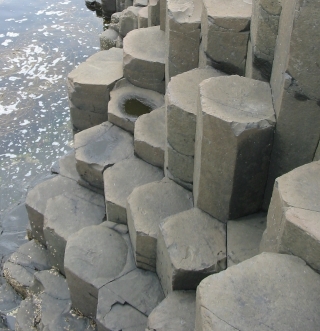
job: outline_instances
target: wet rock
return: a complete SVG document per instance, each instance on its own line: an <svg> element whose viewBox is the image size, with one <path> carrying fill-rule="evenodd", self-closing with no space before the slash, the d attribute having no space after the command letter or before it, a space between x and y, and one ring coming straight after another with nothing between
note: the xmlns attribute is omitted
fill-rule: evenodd
<svg viewBox="0 0 320 331"><path fill-rule="evenodd" d="M119 26L119 32L122 37L125 37L129 32L138 28L138 15L140 8L135 6L131 6L124 10L123 11L121 17L120 15Z"/></svg>
<svg viewBox="0 0 320 331"><path fill-rule="evenodd" d="M148 321L148 327L145 331L166 331L170 330L181 331L193 331L195 324L195 317L196 297L194 291L174 291L167 296L152 312L149 316Z"/></svg>
<svg viewBox="0 0 320 331"><path fill-rule="evenodd" d="M146 7L142 7L144 8L141 8L138 14L138 28L147 28L148 26L148 8Z"/></svg>
<svg viewBox="0 0 320 331"><path fill-rule="evenodd" d="M166 178L161 181L150 183L139 187L134 190L128 198L127 209L127 220L136 263L139 268L154 271L156 266L156 255L157 239L159 232L159 224L167 217L192 208L193 207L192 194L170 180Z"/></svg>
<svg viewBox="0 0 320 331"><path fill-rule="evenodd" d="M205 330L265 330L269 329L278 330L302 330L312 331L317 329L320 321L320 289L320 276L309 267L299 258L287 255L264 253L232 267L218 274L210 276L201 282L197 289L196 310L196 331ZM297 305L297 302L307 302L307 305Z"/></svg>
<svg viewBox="0 0 320 331"><path fill-rule="evenodd" d="M74 139L75 155L77 164L76 165L78 172L83 179L91 185L100 189L103 189L103 171L117 162L132 157L134 153L133 148L133 138L130 134L115 126L109 122L104 123L86 130L75 135Z"/></svg>
<svg viewBox="0 0 320 331"><path fill-rule="evenodd" d="M194 173L194 191L195 205L219 220L224 221L244 216L259 211L262 205L269 164L275 120L270 88L268 83L237 76L219 77L209 79L200 84L200 98L198 112L196 134Z"/></svg>
<svg viewBox="0 0 320 331"><path fill-rule="evenodd" d="M133 189L140 186L154 181L158 181L162 179L164 175L162 170L147 163L137 158L133 158L121 161L117 163L112 167L106 170L103 175L106 207L107 219L113 222L127 224L126 205L128 196L132 193Z"/></svg>
<svg viewBox="0 0 320 331"><path fill-rule="evenodd" d="M166 58L166 86L172 77L198 67L199 61L199 52L201 23L201 2L196 0L190 0L180 3L175 0L167 0L166 21L166 45L167 49Z"/></svg>
<svg viewBox="0 0 320 331"><path fill-rule="evenodd" d="M160 0L149 0L148 9L148 27L160 25Z"/></svg>
<svg viewBox="0 0 320 331"><path fill-rule="evenodd" d="M259 213L251 215L232 221L228 221L227 226L227 245L228 259L227 263L228 267L233 265L238 264L246 260L259 254L259 248L263 232L266 227L266 213Z"/></svg>
<svg viewBox="0 0 320 331"><path fill-rule="evenodd" d="M125 79L121 79L115 86L113 90L110 94L111 98L108 105L108 121L127 131L133 133L134 131L135 122L140 115L141 110L136 108L126 110L126 104L129 100L133 100L141 103L150 109L151 111L164 105L164 99L163 95L157 92L149 90L134 86L130 82Z"/></svg>
<svg viewBox="0 0 320 331"><path fill-rule="evenodd" d="M101 225L87 227L70 236L68 240L65 255L65 272L69 288L73 307L78 309L86 316L96 317L99 289L118 278L136 268L133 257L129 235L121 233L109 228L109 224L102 223Z"/></svg>
<svg viewBox="0 0 320 331"><path fill-rule="evenodd" d="M123 51L123 63L124 77L134 85L140 87L156 91L164 95L165 89L165 40L164 32L159 29L159 27L150 27L145 29L140 29L130 32L124 40ZM142 71L144 75L140 75Z"/></svg>
<svg viewBox="0 0 320 331"><path fill-rule="evenodd" d="M196 208L191 209L166 218L160 225L160 230L157 241L157 260L156 269L163 288L166 295L172 291L181 290L195 290L201 280L211 274L219 272L226 268L226 226L222 223Z"/></svg>
<svg viewBox="0 0 320 331"><path fill-rule="evenodd" d="M89 58L70 73L67 80L71 119L74 127L78 130L83 130L99 124L107 120L108 110L109 94L116 82L123 77L122 62L122 50L117 48L113 48L108 50L99 52Z"/></svg>
<svg viewBox="0 0 320 331"><path fill-rule="evenodd" d="M64 275L64 257L66 244L69 236L81 229L87 226L100 224L103 220L105 216L105 208L103 196L97 194L79 186L78 189L71 193L57 196L48 200L46 209L44 215L44 234L48 249L51 265L58 269Z"/></svg>
<svg viewBox="0 0 320 331"><path fill-rule="evenodd" d="M164 155L166 135L165 120L165 107L160 107L160 108L153 110L150 114L146 114L139 117L135 123L134 138L134 149L136 154L145 161L153 165L163 168L164 166Z"/></svg>
<svg viewBox="0 0 320 331"><path fill-rule="evenodd" d="M103 331L112 330L137 330L144 329L147 323L147 318L152 310L162 301L164 297L159 280L155 274L151 272L135 269L122 277L106 285L99 290L97 317L97 322L99 330Z"/></svg>
<svg viewBox="0 0 320 331"><path fill-rule="evenodd" d="M119 33L113 29L111 29L109 28L100 34L99 39L100 37L100 49L103 50L108 50L113 47L116 47L116 41L119 35Z"/></svg>
<svg viewBox="0 0 320 331"><path fill-rule="evenodd" d="M247 46L249 35L250 22L252 10L252 4L248 1L242 1L234 0L230 1L218 0L204 0L201 22L201 29L203 44L203 48L206 55L212 60L212 64L219 70L223 71L229 74L234 74L243 75L245 70L246 57L247 53Z"/></svg>
<svg viewBox="0 0 320 331"><path fill-rule="evenodd" d="M9 284L24 298L28 296L29 291L29 287L32 285L34 277L34 273L39 270L46 270L51 268L48 253L45 247L36 241L33 240L25 244L20 247L17 252L13 253L9 258L7 262L5 262L3 270L5 277Z"/></svg>

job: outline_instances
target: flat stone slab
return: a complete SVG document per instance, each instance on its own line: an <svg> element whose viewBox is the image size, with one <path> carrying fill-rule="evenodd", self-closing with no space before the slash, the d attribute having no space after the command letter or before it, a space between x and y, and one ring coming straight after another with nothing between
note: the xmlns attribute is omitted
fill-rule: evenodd
<svg viewBox="0 0 320 331"><path fill-rule="evenodd" d="M44 246L36 241L32 240L21 246L16 252L11 255L4 265L3 270L4 275L8 283L24 298L28 296L30 287L33 283L34 277L34 272L41 270L46 270L51 268L48 252Z"/></svg>
<svg viewBox="0 0 320 331"><path fill-rule="evenodd" d="M74 136L74 144L77 170L81 177L92 186L103 189L103 171L117 162L132 157L134 153L133 146L133 136L109 122L106 122L95 127L91 128L79 133Z"/></svg>
<svg viewBox="0 0 320 331"><path fill-rule="evenodd" d="M167 296L152 312L149 316L148 321L148 326L146 331L166 331L170 330L181 331L194 331L195 321L196 296L194 291L174 291Z"/></svg>
<svg viewBox="0 0 320 331"><path fill-rule="evenodd" d="M124 40L123 47L123 72L126 79L134 85L140 87L156 91L160 93L164 94L165 90L165 37L164 32L160 30L159 26L158 26L134 30L129 33Z"/></svg>
<svg viewBox="0 0 320 331"><path fill-rule="evenodd" d="M115 86L113 90L110 94L111 99L108 105L108 121L127 131L133 133L136 120L138 119L139 115L130 114L126 111L125 107L126 103L130 100L135 100L150 108L150 112L151 111L160 107L164 105L164 99L163 95L159 93L154 91L141 88L133 85L125 79L121 79ZM134 111L138 111L135 108Z"/></svg>
<svg viewBox="0 0 320 331"><path fill-rule="evenodd" d="M78 189L72 192L57 196L48 200L46 209L44 215L44 234L46 241L50 259L51 265L58 269L64 275L64 257L66 244L69 236L87 226L100 224L104 220L105 214L105 206L103 196L79 186Z"/></svg>
<svg viewBox="0 0 320 331"><path fill-rule="evenodd" d="M113 48L109 50L102 51L90 57L70 73L68 75L67 85L68 87L68 95L70 103L70 110L72 125L78 130L83 130L99 124L107 120L108 110L109 94L116 82L123 77L122 61L123 53L121 49L117 48Z"/></svg>
<svg viewBox="0 0 320 331"><path fill-rule="evenodd" d="M113 166L105 170L103 176L106 208L106 212L108 221L127 224L126 205L128 196L132 193L133 189L140 186L154 181L158 181L162 179L164 175L162 170L149 164L135 157L127 160L120 161Z"/></svg>
<svg viewBox="0 0 320 331"><path fill-rule="evenodd" d="M296 331L301 330L312 331L317 330L320 322L320 276L309 267L300 258L287 255L267 253L263 253L228 269L218 274L210 276L201 282L197 289L196 310L196 331L213 330L273 330L284 331L291 330ZM302 305L297 305L297 302L306 302Z"/></svg>
<svg viewBox="0 0 320 331"><path fill-rule="evenodd" d="M65 271L71 297L73 307L78 309L86 316L96 317L98 299L98 292L103 286L128 273L136 268L134 261L130 240L126 226L118 224L114 226L109 222L105 222L97 226L90 226L82 229L68 238L65 254Z"/></svg>
<svg viewBox="0 0 320 331"><path fill-rule="evenodd" d="M156 266L156 255L157 239L159 232L159 224L167 217L192 208L193 206L192 194L166 177L161 181L150 183L139 187L134 190L128 198L127 209L127 218L130 236L137 266L143 269L154 271Z"/></svg>
<svg viewBox="0 0 320 331"><path fill-rule="evenodd" d="M96 319L99 330L103 331L114 330L140 330L145 329L147 322L147 318L151 312L164 298L163 292L157 276L153 272L136 269L106 285L99 290L97 317Z"/></svg>
<svg viewBox="0 0 320 331"><path fill-rule="evenodd" d="M134 137L134 148L135 152L140 158L149 163L156 166L163 168L164 166L164 155L166 135L165 115L166 107L161 107L154 110L151 113L143 115L139 117L135 124Z"/></svg>
<svg viewBox="0 0 320 331"><path fill-rule="evenodd" d="M234 220L228 221L227 226L227 250L228 254L227 259L227 263L228 267L242 262L246 260L259 254L259 248L263 232L266 227L266 213L258 213Z"/></svg>
<svg viewBox="0 0 320 331"><path fill-rule="evenodd" d="M47 202L51 198L58 195L68 191L72 192L77 189L78 185L74 180L61 176L56 176L36 185L33 189L29 190L26 198L26 207L28 214L30 224L31 228L32 237L37 240L44 245L46 244L43 232L44 214Z"/></svg>
<svg viewBox="0 0 320 331"><path fill-rule="evenodd" d="M178 290L195 290L202 279L213 273L217 273L225 269L227 265L226 234L226 225L211 217L197 208L194 208L168 217L160 225L160 231L157 242L157 258L156 269L165 293L166 294Z"/></svg>
<svg viewBox="0 0 320 331"><path fill-rule="evenodd" d="M61 176L69 178L74 180L78 182L81 178L78 172L77 173L76 165L75 152L73 149L73 151L69 153L62 157L59 161L59 173Z"/></svg>
<svg viewBox="0 0 320 331"><path fill-rule="evenodd" d="M261 251L267 251L291 254L298 256L307 262L315 270L320 271L320 263L319 259L320 249L320 203L318 198L320 190L320 161L316 161L302 166L278 178L275 183L267 218L267 228L263 235L260 248Z"/></svg>

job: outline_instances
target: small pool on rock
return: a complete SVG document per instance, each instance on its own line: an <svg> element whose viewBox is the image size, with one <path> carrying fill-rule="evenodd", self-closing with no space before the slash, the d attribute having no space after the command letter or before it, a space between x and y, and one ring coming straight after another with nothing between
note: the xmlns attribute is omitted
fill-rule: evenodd
<svg viewBox="0 0 320 331"><path fill-rule="evenodd" d="M140 101L136 99L129 99L125 101L124 106L124 111L129 115L133 116L138 117L144 114L150 113L152 110L152 108L150 106L146 105Z"/></svg>

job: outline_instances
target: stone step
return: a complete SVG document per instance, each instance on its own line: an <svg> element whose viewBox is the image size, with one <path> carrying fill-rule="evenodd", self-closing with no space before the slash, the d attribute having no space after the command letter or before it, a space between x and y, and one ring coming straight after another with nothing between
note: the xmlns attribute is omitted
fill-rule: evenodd
<svg viewBox="0 0 320 331"><path fill-rule="evenodd" d="M138 28L138 15L139 11L141 8L134 6L129 6L129 7L122 11L119 21L119 31L120 35L124 38L129 32Z"/></svg>
<svg viewBox="0 0 320 331"><path fill-rule="evenodd" d="M192 194L166 177L162 181L154 182L135 188L128 198L127 209L127 220L136 263L139 268L155 271L156 265L156 255L157 239L159 232L159 224L167 217L192 208L193 206Z"/></svg>
<svg viewBox="0 0 320 331"><path fill-rule="evenodd" d="M106 285L99 290L97 314L96 319L99 331L119 330L145 330L147 323L147 319L152 310L157 307L164 298L160 283L155 273L136 269Z"/></svg>
<svg viewBox="0 0 320 331"><path fill-rule="evenodd" d="M164 155L166 135L165 124L165 107L161 107L154 110L151 113L140 116L137 120L135 124L134 137L134 148L135 154L145 161L153 165L163 168L164 166Z"/></svg>
<svg viewBox="0 0 320 331"><path fill-rule="evenodd" d="M233 266L218 274L209 276L201 282L197 289L196 308L196 331L213 330L288 330L296 331L300 330L313 331L319 329L320 317L320 276L309 267L299 257L279 254L263 253L237 265ZM297 302L304 303L297 306Z"/></svg>
<svg viewBox="0 0 320 331"><path fill-rule="evenodd" d="M123 57L123 53L121 49L113 48L108 50L99 52L88 58L85 62L81 63L78 67L68 74L67 84L70 107L71 120L73 125L76 130L83 130L99 124L107 120L108 110L109 94L116 82L123 77L122 61Z"/></svg>
<svg viewBox="0 0 320 331"><path fill-rule="evenodd" d="M3 270L4 275L8 283L24 298L28 297L30 290L30 286L32 286L34 279L34 275L36 271L43 270L47 270L51 268L49 259L49 255L46 249L43 245L36 241L33 240L23 245L14 253L10 256L8 260L4 263Z"/></svg>
<svg viewBox="0 0 320 331"><path fill-rule="evenodd" d="M302 166L278 178L275 183L267 218L267 228L264 233L261 243L260 250L272 252L292 254L301 258L316 271L320 272L320 203L319 199L320 189L320 161L316 161Z"/></svg>
<svg viewBox="0 0 320 331"><path fill-rule="evenodd" d="M74 233L87 226L100 224L105 219L105 208L104 199L102 195L93 192L78 185L78 188L72 192L62 194L48 200L44 215L44 234L50 259L50 264L64 274L64 261L65 249L68 237Z"/></svg>
<svg viewBox="0 0 320 331"><path fill-rule="evenodd" d="M203 46L203 50L213 66L218 69L229 74L233 74L244 75L246 63L247 50L250 28L250 22L252 10L252 5L251 1L243 1L233 0L229 1L219 0L203 0L203 10L201 20L201 31Z"/></svg>
<svg viewBox="0 0 320 331"><path fill-rule="evenodd" d="M261 209L268 172L275 122L275 117L270 87L268 83L237 76L217 77L206 80L200 84L200 98L197 119L193 188L195 205L219 220L224 221L237 218L257 212Z"/></svg>
<svg viewBox="0 0 320 331"><path fill-rule="evenodd" d="M174 291L169 294L157 307L153 310L148 319L148 326L146 331L189 331L194 331L195 322L195 318L196 298L195 291Z"/></svg>
<svg viewBox="0 0 320 331"><path fill-rule="evenodd" d="M266 227L266 213L258 213L244 217L236 220L232 220L228 221L227 226L227 266L230 267L234 265L242 262L246 260L259 254L259 248L263 232Z"/></svg>
<svg viewBox="0 0 320 331"><path fill-rule="evenodd" d="M140 87L156 91L160 93L164 94L165 90L165 39L164 32L160 30L159 26L149 27L149 28L133 30L125 37L123 45L123 73L125 78L134 85Z"/></svg>
<svg viewBox="0 0 320 331"><path fill-rule="evenodd" d="M194 164L194 146L196 131L197 105L199 84L204 80L213 77L217 77L226 75L212 68L194 69L183 73L173 77L167 87L166 94L166 100L167 146L165 156L165 169L166 175L188 189L192 188Z"/></svg>
<svg viewBox="0 0 320 331"><path fill-rule="evenodd" d="M148 7L144 7L140 9L138 15L138 28L147 28L148 26L148 15L149 15L148 11Z"/></svg>
<svg viewBox="0 0 320 331"><path fill-rule="evenodd" d="M105 285L136 269L127 226L109 222L103 222L102 224L87 227L82 229L68 238L65 254L64 266L71 297L73 307L79 310L86 316L95 318L97 310L99 290Z"/></svg>
<svg viewBox="0 0 320 331"><path fill-rule="evenodd" d="M180 3L175 0L168 0L166 4L166 31L165 40L167 49L165 70L166 76L166 86L172 77L195 68L198 68L199 60L199 49L200 41L201 23L202 1L194 0L188 0Z"/></svg>
<svg viewBox="0 0 320 331"><path fill-rule="evenodd" d="M170 216L160 224L160 230L157 241L157 252L156 271L160 279L162 287L166 295L172 291L181 290L195 290L202 279L213 273L217 273L225 269L227 265L226 232L226 225L196 208L195 208Z"/></svg>
<svg viewBox="0 0 320 331"><path fill-rule="evenodd" d="M133 85L125 79L123 79L117 82L113 90L110 94L111 98L108 105L108 121L127 131L134 133L134 129L135 123L138 117L164 105L164 98L162 94L154 91L141 88Z"/></svg>
<svg viewBox="0 0 320 331"><path fill-rule="evenodd" d="M74 143L76 163L77 170L84 181L97 188L103 190L103 171L117 162L132 157L134 153L133 144L133 136L109 122L104 123L83 131L74 136Z"/></svg>
<svg viewBox="0 0 320 331"><path fill-rule="evenodd" d="M105 170L103 175L104 185L105 199L107 220L113 222L127 224L126 206L128 196L132 193L133 189L142 185L152 182L161 180L164 175L162 170L149 164L135 157L127 160L120 161L113 166Z"/></svg>
<svg viewBox="0 0 320 331"><path fill-rule="evenodd" d="M81 178L77 171L76 166L75 152L73 149L72 151L61 158L59 160L59 167L58 172L61 176L69 178L79 182Z"/></svg>

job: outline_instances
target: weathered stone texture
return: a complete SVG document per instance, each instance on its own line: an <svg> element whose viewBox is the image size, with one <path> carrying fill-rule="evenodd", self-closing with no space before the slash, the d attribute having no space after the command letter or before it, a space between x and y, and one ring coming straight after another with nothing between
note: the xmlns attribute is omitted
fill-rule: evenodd
<svg viewBox="0 0 320 331"><path fill-rule="evenodd" d="M148 26L148 8L146 7L144 7L140 9L138 15L138 28L147 28Z"/></svg>
<svg viewBox="0 0 320 331"><path fill-rule="evenodd" d="M138 15L140 8L135 6L131 6L122 11L119 22L119 32L122 37L124 37L131 31L138 28Z"/></svg>
<svg viewBox="0 0 320 331"><path fill-rule="evenodd" d="M114 30L109 28L100 34L99 38L100 40L100 49L103 50L108 50L111 48L116 47L116 41L119 35L119 33L118 32Z"/></svg>
<svg viewBox="0 0 320 331"><path fill-rule="evenodd" d="M148 27L160 25L160 0L149 0L148 9Z"/></svg>

